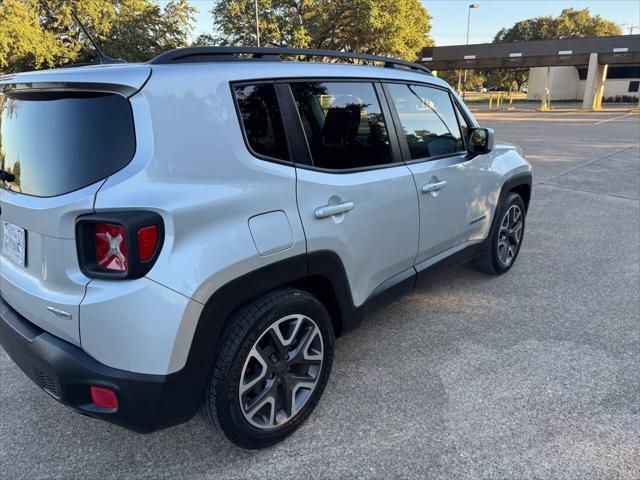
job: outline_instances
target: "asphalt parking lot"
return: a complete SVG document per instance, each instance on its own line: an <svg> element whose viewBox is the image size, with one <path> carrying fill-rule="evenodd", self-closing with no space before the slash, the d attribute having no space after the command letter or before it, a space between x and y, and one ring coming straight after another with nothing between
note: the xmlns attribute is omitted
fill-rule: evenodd
<svg viewBox="0 0 640 480"><path fill-rule="evenodd" d="M511 479L640 478L640 138L639 114L595 113L478 112L479 122L496 130L498 139L518 143L534 166L534 191L522 253L513 269L502 277L488 277L464 266L439 278L432 284L370 317L360 329L338 340L333 374L324 396L310 420L287 441L269 450L250 452L235 448L198 417L189 423L147 437L73 414L39 391L0 349L0 477L8 479L37 478L234 478L498 478Z"/></svg>

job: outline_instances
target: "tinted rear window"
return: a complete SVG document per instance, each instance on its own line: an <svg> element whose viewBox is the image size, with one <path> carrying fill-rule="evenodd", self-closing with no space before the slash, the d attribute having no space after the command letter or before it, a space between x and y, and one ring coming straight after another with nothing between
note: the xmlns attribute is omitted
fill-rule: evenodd
<svg viewBox="0 0 640 480"><path fill-rule="evenodd" d="M121 169L131 161L135 151L135 134L131 108L127 99L116 94L87 92L11 93L0 97L0 169L15 175L15 182L0 182L0 188L6 188L30 195L46 197L61 195L77 190L105 178Z"/></svg>

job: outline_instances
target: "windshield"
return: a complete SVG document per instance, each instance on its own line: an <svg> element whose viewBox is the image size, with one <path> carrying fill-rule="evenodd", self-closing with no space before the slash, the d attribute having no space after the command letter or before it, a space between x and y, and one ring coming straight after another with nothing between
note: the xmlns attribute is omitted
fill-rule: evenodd
<svg viewBox="0 0 640 480"><path fill-rule="evenodd" d="M86 92L31 92L19 93L11 92L4 95L0 94L0 168L4 173L0 178L0 187L30 195L45 197L57 196L77 190L105 178L121 169L130 162L135 152L135 136L132 112L128 100L121 95L110 93Z"/></svg>

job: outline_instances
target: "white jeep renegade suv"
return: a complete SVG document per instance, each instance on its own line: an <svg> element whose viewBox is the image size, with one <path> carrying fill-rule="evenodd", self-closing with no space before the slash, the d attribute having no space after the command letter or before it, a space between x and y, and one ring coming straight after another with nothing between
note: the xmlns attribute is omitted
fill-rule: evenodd
<svg viewBox="0 0 640 480"><path fill-rule="evenodd" d="M188 421L199 409L235 443L248 449L269 446L291 434L311 413L322 394L331 371L335 337L357 326L367 311L408 292L437 272L472 259L480 270L496 274L507 272L519 253L531 191L531 168L517 147L494 143L492 130L480 127L452 89L422 66L388 58L334 52L260 48L201 48L170 51L145 64L115 64L34 72L1 77L0 171L0 331L3 348L29 377L55 399L81 413L145 433ZM370 66L281 60L301 56L351 58Z"/></svg>

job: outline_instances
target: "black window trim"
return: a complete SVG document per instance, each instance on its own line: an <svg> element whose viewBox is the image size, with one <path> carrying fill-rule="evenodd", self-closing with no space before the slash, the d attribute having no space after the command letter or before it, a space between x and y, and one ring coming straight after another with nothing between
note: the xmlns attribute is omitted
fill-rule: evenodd
<svg viewBox="0 0 640 480"><path fill-rule="evenodd" d="M241 134L246 148L251 155L258 159L274 163L293 167L295 163L291 141L287 132L287 126L285 120L285 114L283 108L283 103L279 94L276 82L271 78L266 80L258 80L230 82L230 89ZM285 132L285 140L289 159L285 160L258 153L250 145L242 119L242 116L235 89L237 87L256 86L254 85L269 84L273 85Z"/></svg>
<svg viewBox="0 0 640 480"><path fill-rule="evenodd" d="M438 85L431 84L424 82L416 82L408 80L396 80L392 81L383 81L382 86L386 95L386 99L393 116L393 122L396 127L396 135L398 139L403 156L404 162L407 165L435 161L443 159L459 157L458 163L462 163L471 160L466 149L451 153L423 158L413 159L411 157L407 140L404 133L400 117L393 101L391 93L388 87L388 84L412 85L440 90L447 93L455 113L455 109L458 103L448 88ZM469 125L473 125L462 108L457 107ZM456 113L456 120L460 133L461 137L463 136L461 127ZM463 139L466 147L466 139Z"/></svg>
<svg viewBox="0 0 640 480"><path fill-rule="evenodd" d="M465 149L468 147L468 138L463 134L459 116L461 116L467 124L467 128L468 130L472 128L471 124L459 104L454 97L450 94L450 98L452 102L454 108L454 112L456 116L462 139L464 143Z"/></svg>

